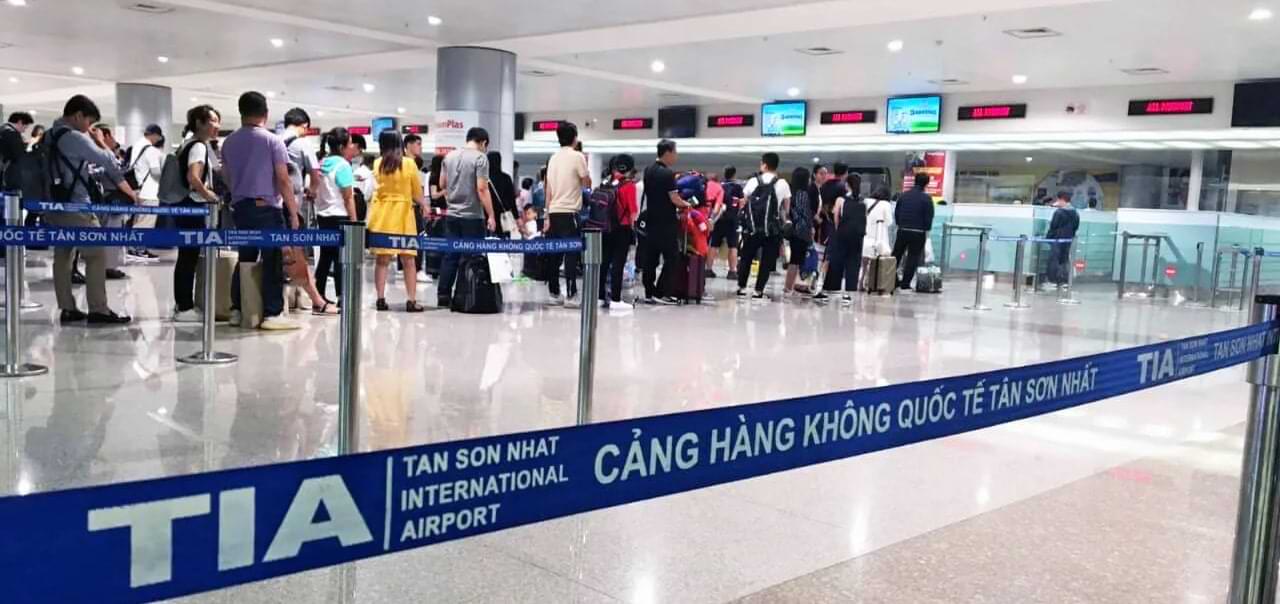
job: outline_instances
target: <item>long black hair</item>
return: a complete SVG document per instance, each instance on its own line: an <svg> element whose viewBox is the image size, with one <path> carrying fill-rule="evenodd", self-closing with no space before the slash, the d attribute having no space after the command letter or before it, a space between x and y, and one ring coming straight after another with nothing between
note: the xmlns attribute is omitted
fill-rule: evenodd
<svg viewBox="0 0 1280 604"><path fill-rule="evenodd" d="M851 198L856 200L861 198L862 179L860 175L856 173L849 173L845 180L849 191L848 192Z"/></svg>
<svg viewBox="0 0 1280 604"><path fill-rule="evenodd" d="M322 148L320 154L322 158L332 155L336 156L340 156L343 150L352 140L349 131L343 127L335 127L324 134L322 138Z"/></svg>
<svg viewBox="0 0 1280 604"><path fill-rule="evenodd" d="M403 161L403 145L400 133L392 129L382 130L379 136L379 144L381 155L380 173L391 175L399 171Z"/></svg>
<svg viewBox="0 0 1280 604"><path fill-rule="evenodd" d="M437 154L431 157L430 164L429 184L439 187L442 173L443 171L443 156Z"/></svg>
<svg viewBox="0 0 1280 604"><path fill-rule="evenodd" d="M791 173L790 186L793 192L799 191L803 191L807 192L810 187L812 176L810 171L804 167L798 167Z"/></svg>

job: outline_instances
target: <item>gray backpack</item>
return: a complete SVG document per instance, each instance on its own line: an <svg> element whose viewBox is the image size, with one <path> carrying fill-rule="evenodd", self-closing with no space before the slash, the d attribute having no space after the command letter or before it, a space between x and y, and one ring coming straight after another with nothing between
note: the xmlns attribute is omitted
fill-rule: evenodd
<svg viewBox="0 0 1280 604"><path fill-rule="evenodd" d="M164 204L176 204L188 199L191 191L187 179L187 159L191 148L195 141L187 141L178 150L166 156L163 165L159 185L158 198ZM208 161L206 161L206 171L208 168Z"/></svg>

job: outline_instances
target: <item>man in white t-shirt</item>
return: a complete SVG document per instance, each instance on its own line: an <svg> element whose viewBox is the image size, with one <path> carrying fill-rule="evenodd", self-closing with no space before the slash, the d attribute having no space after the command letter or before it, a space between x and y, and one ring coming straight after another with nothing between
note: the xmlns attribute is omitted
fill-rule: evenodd
<svg viewBox="0 0 1280 604"><path fill-rule="evenodd" d="M776 153L769 152L762 155L761 174L749 180L744 187L745 206L740 221L743 226L744 239L741 243L739 260L737 297L744 300L747 296L746 289L752 265L758 254L760 261L753 300L761 302L768 301L764 292L771 273L776 267L782 239L782 226L789 215L791 192L788 182L776 175L780 159ZM761 187L770 187L772 195L766 190L757 191Z"/></svg>
<svg viewBox="0 0 1280 604"><path fill-rule="evenodd" d="M591 180L585 155L574 148L578 141L578 131L576 126L569 122L562 122L557 129L557 136L561 147L548 162L545 190L548 218L543 230L548 237L559 238L580 238L577 217L582 208L584 187L590 187ZM579 306L581 302L577 293L578 254L552 254L548 274L554 277L547 282L551 305ZM565 274L567 301L560 296L559 272L561 261L565 261Z"/></svg>
<svg viewBox="0 0 1280 604"><path fill-rule="evenodd" d="M165 156L164 144L165 140L163 130L158 124L149 124L144 131L144 140L133 145L129 151L128 165L132 167L136 180L139 185L139 205L148 206L159 206L159 184ZM133 217L133 228L148 229L156 227L157 215L141 214ZM144 248L129 249L129 254L136 259L154 262L158 257Z"/></svg>

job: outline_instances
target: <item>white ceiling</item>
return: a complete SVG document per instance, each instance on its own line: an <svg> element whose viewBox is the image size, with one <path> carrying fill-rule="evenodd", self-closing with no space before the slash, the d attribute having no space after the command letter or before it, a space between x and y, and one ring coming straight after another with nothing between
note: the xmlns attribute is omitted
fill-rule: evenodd
<svg viewBox="0 0 1280 604"><path fill-rule="evenodd" d="M0 85L0 102L8 110L34 108L51 115L71 93L87 92L112 114L115 81L158 83L175 88L175 116L185 110L193 97L234 114L234 98L245 89L277 91L276 105L302 105L322 124L366 122L371 115L393 115L403 106L406 120L425 120L434 110L434 50L441 44L481 44L512 50L520 56L520 69L551 72L552 78L518 77L517 109L530 112L649 108L672 103L753 103L782 96L794 85L809 99L860 97L939 89L926 80L957 77L971 83L951 90L1012 90L1011 74L1027 74L1030 88L1045 88L1220 81L1276 75L1280 21L1247 21L1255 0L913 0L908 6L897 0L652 0L623 6L591 0L489 0L410 2L380 0L145 0L173 10L161 15L127 10L137 0L28 0L25 8L0 3L0 47ZM1001 30L1041 26L1061 31L1063 37L1018 41ZM1120 72L1123 67L1167 68L1168 75L1138 78ZM795 48L824 45L843 52L827 58L795 53ZM884 45L894 38L906 42L902 53L889 53ZM650 72L649 63L658 58L667 64L664 74ZM428 14L444 19L439 28L427 24ZM283 48L272 48L269 38L285 39ZM71 74L72 65L85 68L83 77ZM360 89L365 82L376 85L373 94Z"/></svg>

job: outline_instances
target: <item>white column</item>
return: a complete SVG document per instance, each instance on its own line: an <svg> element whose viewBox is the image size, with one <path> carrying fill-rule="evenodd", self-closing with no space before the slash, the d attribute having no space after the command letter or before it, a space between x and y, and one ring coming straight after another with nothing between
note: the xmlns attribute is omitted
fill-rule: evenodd
<svg viewBox="0 0 1280 604"><path fill-rule="evenodd" d="M591 176L593 186L599 186L602 181L602 173L604 166L604 162L605 158L603 152L591 152L587 155L588 159L588 171Z"/></svg>
<svg viewBox="0 0 1280 604"><path fill-rule="evenodd" d="M479 125L490 134L490 150L501 151L503 158L503 171L509 174L513 172L516 75L516 55L511 52L489 48L469 47L442 47L437 50L437 62L436 111L476 112Z"/></svg>
<svg viewBox="0 0 1280 604"><path fill-rule="evenodd" d="M1191 155L1190 174L1188 186L1188 193L1186 209L1190 211L1199 211L1202 188L1204 161L1204 150L1193 150Z"/></svg>
<svg viewBox="0 0 1280 604"><path fill-rule="evenodd" d="M954 151L946 151L946 156L944 170L944 178L942 194L944 200L953 205L956 203L955 194L957 185L956 181L957 167L957 153Z"/></svg>
<svg viewBox="0 0 1280 604"><path fill-rule="evenodd" d="M117 120L116 129L123 136L119 143L128 148L143 139L143 133L147 125L156 124L165 130L167 140L171 144L180 141L181 126L175 125L173 118L173 107L172 90L167 87L146 84L120 83L116 86Z"/></svg>

